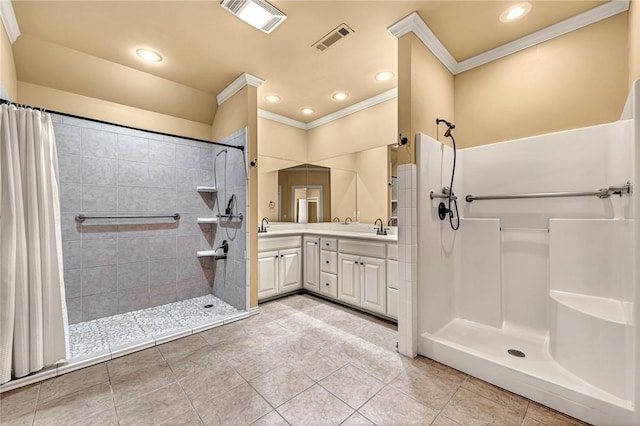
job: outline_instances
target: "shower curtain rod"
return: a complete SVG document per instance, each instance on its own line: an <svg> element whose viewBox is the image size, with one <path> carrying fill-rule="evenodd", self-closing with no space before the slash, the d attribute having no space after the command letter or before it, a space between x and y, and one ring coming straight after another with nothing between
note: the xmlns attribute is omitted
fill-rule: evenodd
<svg viewBox="0 0 640 426"><path fill-rule="evenodd" d="M184 136L150 130L142 129L134 127L105 121L71 114L52 110L39 107L35 107L28 105L11 101L4 99L0 99L0 104L5 104L38 110L67 117L85 120L93 122L115 126L133 130L141 131L160 135L185 139L198 142L210 143L230 148L238 149L244 152L244 147L213 141L206 140Z"/></svg>

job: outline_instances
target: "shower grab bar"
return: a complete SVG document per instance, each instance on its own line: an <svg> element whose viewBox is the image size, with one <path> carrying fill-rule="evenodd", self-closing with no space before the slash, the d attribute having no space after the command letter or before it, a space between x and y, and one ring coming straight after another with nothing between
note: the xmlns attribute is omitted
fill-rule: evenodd
<svg viewBox="0 0 640 426"><path fill-rule="evenodd" d="M430 193L430 199L432 200L436 198L444 199L448 199L450 191L449 187L443 187L442 189L442 193L436 193L432 191ZM458 199L459 198L455 195L451 195L451 200L454 201Z"/></svg>
<svg viewBox="0 0 640 426"><path fill-rule="evenodd" d="M75 216L75 220L79 222L83 222L87 219L121 219L144 218L172 218L176 221L180 219L180 213L166 214L152 214L144 215L146 214L123 215L86 215L81 213Z"/></svg>
<svg viewBox="0 0 640 426"><path fill-rule="evenodd" d="M573 192L532 193L522 194L496 195L486 195L480 196L466 195L465 200L470 203L477 200L496 200L519 199L551 198L570 197L579 197L596 196L602 199L608 198L613 195L631 195L633 191L633 187L630 181L625 184L612 186L593 191Z"/></svg>

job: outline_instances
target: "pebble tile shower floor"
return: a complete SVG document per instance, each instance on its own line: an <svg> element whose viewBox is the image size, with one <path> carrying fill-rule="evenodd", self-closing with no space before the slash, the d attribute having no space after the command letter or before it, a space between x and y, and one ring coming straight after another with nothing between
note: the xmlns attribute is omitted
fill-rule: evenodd
<svg viewBox="0 0 640 426"><path fill-rule="evenodd" d="M69 325L69 344L68 357L71 361L105 351L135 343L147 338L155 338L180 329L197 327L205 323L223 319L240 311L211 294L199 297L146 309L111 316L95 320ZM204 308L205 305L213 305L209 308Z"/></svg>
<svg viewBox="0 0 640 426"><path fill-rule="evenodd" d="M306 295L298 295L260 305L260 314L45 381L1 394L0 421L3 426L28 425L258 425L395 425L418 424L444 426L492 424L503 425L579 425L583 423L424 357L409 359L398 354L395 349L397 332L395 326L355 311Z"/></svg>

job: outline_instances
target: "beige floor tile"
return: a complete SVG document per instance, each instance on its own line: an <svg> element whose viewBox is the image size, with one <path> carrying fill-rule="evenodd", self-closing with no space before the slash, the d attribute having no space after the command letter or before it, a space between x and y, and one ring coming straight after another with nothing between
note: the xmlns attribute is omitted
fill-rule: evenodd
<svg viewBox="0 0 640 426"><path fill-rule="evenodd" d="M288 426L289 424L282 417L278 412L274 410L268 414L262 417L250 425L254 426Z"/></svg>
<svg viewBox="0 0 640 426"><path fill-rule="evenodd" d="M471 391L504 406L511 408L523 416L525 415L529 403L527 399L476 378L468 376L461 386L466 389Z"/></svg>
<svg viewBox="0 0 640 426"><path fill-rule="evenodd" d="M233 367L224 361L220 361L218 364L207 370L201 370L180 380L179 383L188 397L196 408L207 401L216 396L226 392L246 382L236 371Z"/></svg>
<svg viewBox="0 0 640 426"><path fill-rule="evenodd" d="M374 345L368 344L363 354L359 358L352 357L351 363L369 374L377 378L385 383L389 383L405 370L401 359L402 355L377 348Z"/></svg>
<svg viewBox="0 0 640 426"><path fill-rule="evenodd" d="M118 358L112 360L106 363L108 370L110 379L112 383L116 383L120 381L125 380L132 374L150 367L156 367L166 365L166 362L157 347L153 347L148 349Z"/></svg>
<svg viewBox="0 0 640 426"><path fill-rule="evenodd" d="M525 417L522 422L521 426L545 426L544 424L540 422L529 417Z"/></svg>
<svg viewBox="0 0 640 426"><path fill-rule="evenodd" d="M299 311L305 311L313 308L320 305L321 303L318 299L312 296L306 295L295 295L290 297L284 298L279 300L280 303L293 309Z"/></svg>
<svg viewBox="0 0 640 426"><path fill-rule="evenodd" d="M294 362L299 359L305 357L322 348L322 345L313 338L303 332L300 332L293 335L280 339L266 346L270 350L286 360Z"/></svg>
<svg viewBox="0 0 640 426"><path fill-rule="evenodd" d="M202 426L203 424L198 414L193 408L187 411L160 424L163 426Z"/></svg>
<svg viewBox="0 0 640 426"><path fill-rule="evenodd" d="M197 408L198 413L201 417L205 425L220 425L229 426L250 424L270 412L272 408L249 384L245 383L231 390L208 401Z"/></svg>
<svg viewBox="0 0 640 426"><path fill-rule="evenodd" d="M315 381L320 381L339 369L349 363L350 359L335 349L325 347L313 352L311 352L304 356L298 357L289 361L290 365L301 371Z"/></svg>
<svg viewBox="0 0 640 426"><path fill-rule="evenodd" d="M36 384L17 389L0 394L0 419L4 422L14 424L31 424L35 413L38 395L41 384Z"/></svg>
<svg viewBox="0 0 640 426"><path fill-rule="evenodd" d="M280 320L277 323L286 328L297 332L301 332L305 330L311 328L324 326L322 322L303 312L298 312Z"/></svg>
<svg viewBox="0 0 640 426"><path fill-rule="evenodd" d="M200 371L214 368L219 364L224 362L212 346L206 345L194 351L179 357L170 358L167 362L174 374L179 379L193 375Z"/></svg>
<svg viewBox="0 0 640 426"><path fill-rule="evenodd" d="M420 402L436 410L441 410L449 401L459 388L459 384L455 382L451 382L436 375L428 375L417 369L407 369L391 382L391 386Z"/></svg>
<svg viewBox="0 0 640 426"><path fill-rule="evenodd" d="M105 363L101 363L96 365L62 375L43 382L40 389L40 394L38 400L40 404L75 392L95 385L109 381L109 377Z"/></svg>
<svg viewBox="0 0 640 426"><path fill-rule="evenodd" d="M117 426L118 422L115 407L113 407L98 413L87 418L81 420L77 422L70 422L70 425L75 426Z"/></svg>
<svg viewBox="0 0 640 426"><path fill-rule="evenodd" d="M287 422L293 425L339 425L355 411L339 399L332 395L323 388L316 384L287 402L277 409Z"/></svg>
<svg viewBox="0 0 640 426"><path fill-rule="evenodd" d="M366 418L356 411L355 413L342 423L341 426L369 426L369 425L373 426L374 424Z"/></svg>
<svg viewBox="0 0 640 426"><path fill-rule="evenodd" d="M564 425L582 425L586 424L579 420L556 411L534 402L530 402L525 416L549 426Z"/></svg>
<svg viewBox="0 0 640 426"><path fill-rule="evenodd" d="M230 360L228 361L242 377L248 380L264 374L273 369L285 365L285 361L280 357L264 347L257 350Z"/></svg>
<svg viewBox="0 0 640 426"><path fill-rule="evenodd" d="M256 389L273 407L277 407L313 385L314 381L300 371L290 367L282 366L268 372L249 381L252 387Z"/></svg>
<svg viewBox="0 0 640 426"><path fill-rule="evenodd" d="M377 425L408 425L412 424L429 425L435 418L438 412L418 402L392 387L387 386L362 407L359 412L368 419Z"/></svg>
<svg viewBox="0 0 640 426"><path fill-rule="evenodd" d="M148 367L132 373L124 377L120 376L118 381L112 381L113 397L116 407L130 400L164 387L171 383L176 382L176 379L168 365L166 363Z"/></svg>
<svg viewBox="0 0 640 426"><path fill-rule="evenodd" d="M520 425L524 416L517 412L488 399L462 388L460 388L442 411L443 415L463 425L482 425L493 424L506 426L513 425Z"/></svg>
<svg viewBox="0 0 640 426"><path fill-rule="evenodd" d="M377 393L383 386L382 382L354 366L348 364L321 381L320 385L356 410Z"/></svg>
<svg viewBox="0 0 640 426"><path fill-rule="evenodd" d="M137 398L117 407L117 414L121 426L132 425L156 425L175 417L176 413L181 413L186 412L191 409L191 404L177 383L173 383L163 388L158 389L150 393Z"/></svg>
<svg viewBox="0 0 640 426"><path fill-rule="evenodd" d="M265 324L261 324L253 323L245 328L247 334L261 344L268 344L282 338L291 336L296 333L289 328L283 327L280 323L274 322L270 322Z"/></svg>
<svg viewBox="0 0 640 426"><path fill-rule="evenodd" d="M51 400L43 404L39 404L36 413L34 425L50 425L67 424L70 419L81 420L107 410L113 407L113 401L110 387L108 383L102 383L89 388L84 389L75 393Z"/></svg>
<svg viewBox="0 0 640 426"><path fill-rule="evenodd" d="M361 327L355 329L352 334L380 348L394 352L396 351L397 343L397 331L391 330L380 325L376 324L366 324Z"/></svg>
<svg viewBox="0 0 640 426"><path fill-rule="evenodd" d="M236 321L232 323L223 325L197 334L208 343L212 345L216 345L228 339L235 339L248 336L244 328L245 325L243 320L239 321Z"/></svg>
<svg viewBox="0 0 640 426"><path fill-rule="evenodd" d="M440 413L431 425L432 426L462 426L460 423L456 422Z"/></svg>
<svg viewBox="0 0 640 426"><path fill-rule="evenodd" d="M164 358L168 361L171 359L182 358L195 351L209 345L201 336L200 333L176 340L157 346Z"/></svg>
<svg viewBox="0 0 640 426"><path fill-rule="evenodd" d="M262 346L259 342L245 334L237 337L231 338L212 345L218 355L222 358L227 360L238 357L250 351L256 350Z"/></svg>

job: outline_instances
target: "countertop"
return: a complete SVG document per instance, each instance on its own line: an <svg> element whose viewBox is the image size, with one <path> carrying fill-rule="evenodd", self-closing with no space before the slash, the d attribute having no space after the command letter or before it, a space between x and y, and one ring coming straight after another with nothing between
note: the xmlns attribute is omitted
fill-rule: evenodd
<svg viewBox="0 0 640 426"><path fill-rule="evenodd" d="M397 243L397 234L381 235L376 235L372 225L371 227L371 232L363 232L332 229L301 229L268 229L268 231L264 233L258 233L258 238L260 239L274 237L301 235L310 235L325 236L341 238L350 238L370 240L393 243Z"/></svg>

